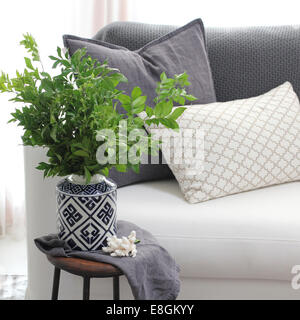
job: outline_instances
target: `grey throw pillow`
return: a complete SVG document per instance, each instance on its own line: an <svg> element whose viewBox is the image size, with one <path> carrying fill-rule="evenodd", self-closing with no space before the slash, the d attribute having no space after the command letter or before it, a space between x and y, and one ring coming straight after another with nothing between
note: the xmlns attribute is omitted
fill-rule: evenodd
<svg viewBox="0 0 300 320"><path fill-rule="evenodd" d="M214 86L206 48L204 27L201 19L197 19L178 29L170 33L147 44L143 47L135 51L131 51L126 48L119 46L96 40L82 38L70 35L63 35L64 45L69 51L71 55L77 50L84 47L87 48L87 53L100 61L108 60L109 66L119 69L128 79L128 84L121 84L117 87L129 94L135 86L139 86L147 97L147 104L153 107L153 100L155 96L155 88L162 72L166 72L168 77L185 72L189 75L191 84L187 89L188 93L198 98L192 104L206 104L216 101ZM173 174L166 164L142 164L140 170L140 174L136 174L130 170L126 173L122 173L112 170L110 177L117 183L119 187L138 182L162 179L172 178Z"/></svg>

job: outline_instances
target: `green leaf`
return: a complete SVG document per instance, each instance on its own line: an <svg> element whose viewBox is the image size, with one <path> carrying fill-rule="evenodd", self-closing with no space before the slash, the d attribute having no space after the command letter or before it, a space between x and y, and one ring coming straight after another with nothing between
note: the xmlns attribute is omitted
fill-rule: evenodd
<svg viewBox="0 0 300 320"><path fill-rule="evenodd" d="M139 87L135 87L132 91L131 94L132 100L134 100L141 96L142 95L142 91Z"/></svg>
<svg viewBox="0 0 300 320"><path fill-rule="evenodd" d="M36 169L41 170L43 170L49 167L49 164L48 164L44 162L40 162L36 168Z"/></svg>
<svg viewBox="0 0 300 320"><path fill-rule="evenodd" d="M53 113L53 112L50 111L50 124L54 125L55 123L56 125L56 119Z"/></svg>
<svg viewBox="0 0 300 320"><path fill-rule="evenodd" d="M182 114L186 109L186 107L178 107L167 117L170 119L177 120Z"/></svg>
<svg viewBox="0 0 300 320"><path fill-rule="evenodd" d="M121 82L127 83L128 81L128 80L123 74L119 73L114 73L109 76L111 81L113 82L114 86L116 86ZM95 70L91 70L93 74L93 72Z"/></svg>
<svg viewBox="0 0 300 320"><path fill-rule="evenodd" d="M162 115L163 111L164 102L162 102L164 101L160 102L157 104L156 105L154 108L154 113L155 117L159 118Z"/></svg>
<svg viewBox="0 0 300 320"><path fill-rule="evenodd" d="M125 164L117 164L116 166L116 170L120 172L127 172L127 165Z"/></svg>
<svg viewBox="0 0 300 320"><path fill-rule="evenodd" d="M175 120L171 119L159 119L159 122L167 128L175 129L179 129L179 125L178 124Z"/></svg>
<svg viewBox="0 0 300 320"><path fill-rule="evenodd" d="M135 107L133 110L133 114L138 114L144 111L144 107L145 109L144 105L142 105Z"/></svg>
<svg viewBox="0 0 300 320"><path fill-rule="evenodd" d="M137 127L142 128L144 124L144 120L138 117L137 117L133 119L135 125L137 125Z"/></svg>
<svg viewBox="0 0 300 320"><path fill-rule="evenodd" d="M180 105L185 105L185 98L181 96L179 98L178 96L178 101Z"/></svg>
<svg viewBox="0 0 300 320"><path fill-rule="evenodd" d="M178 82L181 87L183 87L189 85L188 79L189 77L185 72L181 74L175 76L175 80Z"/></svg>
<svg viewBox="0 0 300 320"><path fill-rule="evenodd" d="M172 124L170 120L168 119L161 118L160 120L159 118L159 122L167 128L171 128L172 126Z"/></svg>
<svg viewBox="0 0 300 320"><path fill-rule="evenodd" d="M60 162L62 162L62 158L60 154L57 153L55 154L59 161Z"/></svg>
<svg viewBox="0 0 300 320"><path fill-rule="evenodd" d="M190 101L194 101L198 99L195 97L195 96L187 94L186 96L185 94L185 98Z"/></svg>
<svg viewBox="0 0 300 320"><path fill-rule="evenodd" d="M154 124L158 126L159 124L159 119L153 118L151 119L149 119L145 121L148 126L151 126L151 124Z"/></svg>
<svg viewBox="0 0 300 320"><path fill-rule="evenodd" d="M163 72L162 74L161 72L160 79L162 82L163 82L167 80L167 77L165 72Z"/></svg>
<svg viewBox="0 0 300 320"><path fill-rule="evenodd" d="M146 106L146 110L145 110L147 115L149 118L153 116L154 114L154 113L153 109L148 106Z"/></svg>
<svg viewBox="0 0 300 320"><path fill-rule="evenodd" d="M56 142L58 142L56 135L57 133L57 126L54 126L52 130L50 131L50 135L52 139Z"/></svg>
<svg viewBox="0 0 300 320"><path fill-rule="evenodd" d="M166 116L170 114L172 110L173 106L173 104L171 100L170 101L164 102L162 104L161 116L165 117Z"/></svg>
<svg viewBox="0 0 300 320"><path fill-rule="evenodd" d="M62 51L60 47L57 47L57 52L59 57L62 58L62 54L61 56Z"/></svg>
<svg viewBox="0 0 300 320"><path fill-rule="evenodd" d="M47 78L51 78L50 74L46 72L41 72L41 74L42 76Z"/></svg>
<svg viewBox="0 0 300 320"><path fill-rule="evenodd" d="M109 174L109 170L106 166L105 168L101 169L101 172L104 174L102 175L108 176Z"/></svg>
<svg viewBox="0 0 300 320"><path fill-rule="evenodd" d="M60 60L58 58L53 56L49 56L50 59L55 61Z"/></svg>
<svg viewBox="0 0 300 320"><path fill-rule="evenodd" d="M128 96L124 94L121 95L120 96L119 94L118 99L121 103L126 105L127 104L131 104L131 98Z"/></svg>
<svg viewBox="0 0 300 320"><path fill-rule="evenodd" d="M91 180L91 174L87 167L85 165L84 169L86 181L86 184L89 184Z"/></svg>
<svg viewBox="0 0 300 320"><path fill-rule="evenodd" d="M175 82L175 80L171 78L169 79L167 79L162 82L161 86L160 86L162 90L165 89L163 90L167 89L171 89L174 86Z"/></svg>
<svg viewBox="0 0 300 320"><path fill-rule="evenodd" d="M67 48L65 51L65 58L68 59L69 59L70 55L69 56L69 52Z"/></svg>
<svg viewBox="0 0 300 320"><path fill-rule="evenodd" d="M146 102L147 98L146 96L139 96L139 97L133 100L132 102L132 106L133 108L137 108L141 106L144 106L145 102Z"/></svg>
<svg viewBox="0 0 300 320"><path fill-rule="evenodd" d="M53 89L53 85L54 85L52 81L50 79L46 78L45 78L41 80L41 87L47 91L52 91Z"/></svg>
<svg viewBox="0 0 300 320"><path fill-rule="evenodd" d="M60 60L59 63L68 68L72 67L70 66L72 65L68 62L70 61L64 60Z"/></svg>
<svg viewBox="0 0 300 320"><path fill-rule="evenodd" d="M54 69L59 65L60 61L57 60L57 61L53 63L52 68Z"/></svg>
<svg viewBox="0 0 300 320"><path fill-rule="evenodd" d="M32 70L35 70L30 59L26 57L24 57L25 63L27 67L28 68Z"/></svg>
<svg viewBox="0 0 300 320"><path fill-rule="evenodd" d="M83 150L78 150L73 153L75 156L85 157L89 157L89 153Z"/></svg>

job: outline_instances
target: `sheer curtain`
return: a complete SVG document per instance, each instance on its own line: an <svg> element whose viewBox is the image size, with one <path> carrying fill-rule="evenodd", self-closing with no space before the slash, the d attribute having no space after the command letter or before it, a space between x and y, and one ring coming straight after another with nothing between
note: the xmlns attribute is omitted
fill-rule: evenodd
<svg viewBox="0 0 300 320"><path fill-rule="evenodd" d="M94 0L93 27L93 32L95 33L101 28L107 24L116 21L125 21L129 20L132 16L133 8L134 2L131 0ZM143 0L140 2L144 2Z"/></svg>
<svg viewBox="0 0 300 320"><path fill-rule="evenodd" d="M47 69L51 70L51 63L47 57L56 52L56 46L62 46L62 35L68 33L86 37L92 37L95 28L94 23L98 18L94 12L97 0L53 0L49 1L31 0L11 0L9 1L1 1L0 5L1 17L0 22L1 36L0 69L12 75L15 74L16 69L23 69L24 64L23 58L27 53L18 45L23 33L29 32L35 37L39 45L42 58ZM14 124L6 124L10 117L10 113L14 111L15 105L8 102L9 96L0 95L0 200L0 238L8 234L18 238L22 237L25 233L24 192L24 176L23 153L20 136L23 131Z"/></svg>

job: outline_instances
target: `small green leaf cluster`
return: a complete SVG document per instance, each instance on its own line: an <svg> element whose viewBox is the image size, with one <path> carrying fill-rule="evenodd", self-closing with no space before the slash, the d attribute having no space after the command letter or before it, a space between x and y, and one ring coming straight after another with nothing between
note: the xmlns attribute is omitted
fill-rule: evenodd
<svg viewBox="0 0 300 320"><path fill-rule="evenodd" d="M184 111L187 108L183 107L178 107L173 110L174 102L178 103L181 105L185 105L187 99L189 101L194 101L195 97L186 93L185 87L190 85L190 82L188 80L188 75L185 73L179 75L175 75L174 78L167 78L167 77L164 71L160 77L160 81L157 86L156 91L157 96L154 100L156 104L154 109L147 106L145 110L147 115L150 119L145 118L145 123L148 125L154 124L157 125L161 124L167 128L171 128L175 130L179 130L178 124L176 121Z"/></svg>
<svg viewBox="0 0 300 320"><path fill-rule="evenodd" d="M173 111L174 102L184 105L186 100L193 101L194 97L187 94L184 88L189 85L188 77L185 73L169 78L163 73L156 89L155 107L151 109L147 104L147 98L139 87L135 87L129 96L125 94L116 87L121 82L127 82L127 78L116 69L109 67L107 60L101 63L87 55L86 48L79 49L72 55L58 47L56 55L48 57L53 61L53 68L59 68L58 75L52 76L44 70L36 41L30 34L26 34L20 44L24 46L30 56L24 58L26 66L22 72L16 70L16 75L12 78L3 71L0 77L0 93L9 93L13 96L10 101L21 103L21 107L15 109L9 122L15 122L24 129L22 139L24 146L38 146L47 148L48 162L39 163L37 169L44 171L44 177L57 176L66 176L71 174L84 175L88 184L92 175L100 173L107 175L113 166L120 172L125 172L129 169L139 172L140 158L141 154L157 150L159 143L147 135L138 139L144 139L147 146L137 151L137 162L124 164L118 162L120 153L127 154L134 143L124 137L134 129L143 129L145 124L161 124L168 128L178 129L177 119L184 111L185 107L178 107ZM97 133L103 129L112 129L116 136L117 147L114 152L116 157L116 164L102 164L97 163L96 154L98 147L108 141L96 139ZM147 117L143 119L136 116L146 110ZM117 112L117 106L124 109L124 115ZM126 135L120 126L126 121ZM108 143L107 154L112 154Z"/></svg>

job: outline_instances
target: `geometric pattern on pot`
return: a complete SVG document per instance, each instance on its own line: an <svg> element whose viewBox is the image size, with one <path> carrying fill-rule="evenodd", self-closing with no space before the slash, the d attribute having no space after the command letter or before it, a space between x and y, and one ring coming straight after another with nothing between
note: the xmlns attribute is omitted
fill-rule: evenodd
<svg viewBox="0 0 300 320"><path fill-rule="evenodd" d="M104 180L98 183L94 184L83 185L71 183L66 179L62 181L57 185L57 189L62 192L69 194L78 195L100 195L104 193L109 192L115 189L115 185L110 179L106 178Z"/></svg>
<svg viewBox="0 0 300 320"><path fill-rule="evenodd" d="M222 103L215 103L188 107L178 120L180 130L191 129L201 130L204 134L202 170L191 170L193 161L181 164L177 164L172 161L168 164L174 174L187 201L195 203L272 185L300 180L300 107L299 100L290 83L286 83L262 95L253 98L236 100ZM181 145L164 140L162 151L170 149L170 154L176 156L182 153ZM184 152L188 155L193 155L195 142L192 136L188 136L184 141ZM151 126L148 130L153 134L158 134L164 128Z"/></svg>
<svg viewBox="0 0 300 320"><path fill-rule="evenodd" d="M117 194L116 190L113 191L100 196L74 196L61 193L57 188L57 220L59 233L58 237L68 243L72 250L99 250L106 245L106 238L116 234L116 198Z"/></svg>

